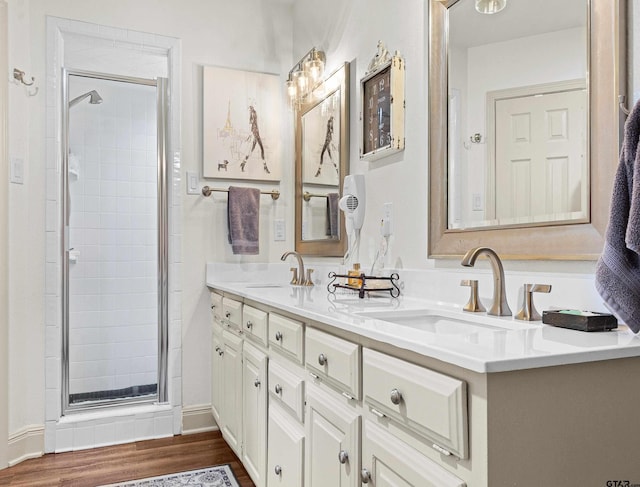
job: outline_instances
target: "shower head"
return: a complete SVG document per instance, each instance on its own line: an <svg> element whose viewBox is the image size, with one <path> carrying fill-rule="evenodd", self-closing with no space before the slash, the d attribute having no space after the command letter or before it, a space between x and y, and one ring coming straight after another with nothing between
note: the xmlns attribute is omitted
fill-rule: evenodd
<svg viewBox="0 0 640 487"><path fill-rule="evenodd" d="M75 105L83 100L87 97L90 97L89 102L91 104L100 104L103 100L101 96L94 89L77 97L73 99L69 102L69 109Z"/></svg>

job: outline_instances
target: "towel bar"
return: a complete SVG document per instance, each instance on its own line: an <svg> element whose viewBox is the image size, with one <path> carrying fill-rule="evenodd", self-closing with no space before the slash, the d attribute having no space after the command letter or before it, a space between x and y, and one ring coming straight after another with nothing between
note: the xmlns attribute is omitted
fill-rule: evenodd
<svg viewBox="0 0 640 487"><path fill-rule="evenodd" d="M308 202L313 197L319 197L326 198L329 196L325 194L318 194L307 192L306 191L303 195L303 199Z"/></svg>
<svg viewBox="0 0 640 487"><path fill-rule="evenodd" d="M229 191L228 189L216 188L212 188L208 186L204 186L202 189L203 196L208 197L214 192L224 192L228 193ZM279 199L281 193L277 190L270 191L261 191L260 194L266 194L271 195L272 199L275 200Z"/></svg>

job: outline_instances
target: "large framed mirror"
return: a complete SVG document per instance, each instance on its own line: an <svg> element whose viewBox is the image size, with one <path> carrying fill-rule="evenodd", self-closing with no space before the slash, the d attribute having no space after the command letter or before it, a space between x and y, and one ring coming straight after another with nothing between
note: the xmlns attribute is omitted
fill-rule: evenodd
<svg viewBox="0 0 640 487"><path fill-rule="evenodd" d="M534 2L507 0L504 10L491 15L480 13L475 0L430 0L429 78L430 194L428 255L433 258L462 256L470 247L490 246L506 259L538 259L593 260L600 254L604 241L613 176L618 162L619 132L624 119L618 108L618 95L624 93L624 38L622 2L607 0L541 0Z"/></svg>
<svg viewBox="0 0 640 487"><path fill-rule="evenodd" d="M349 143L349 64L345 63L312 92L300 106L296 113L295 136L295 248L300 254L323 256L343 256L346 249L344 217L338 206L343 180L348 171Z"/></svg>

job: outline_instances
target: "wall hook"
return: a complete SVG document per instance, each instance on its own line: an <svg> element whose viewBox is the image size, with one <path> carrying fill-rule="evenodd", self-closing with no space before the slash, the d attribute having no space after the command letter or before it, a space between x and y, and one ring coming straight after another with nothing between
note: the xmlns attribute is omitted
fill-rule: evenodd
<svg viewBox="0 0 640 487"><path fill-rule="evenodd" d="M627 116L630 114L630 110L625 106L626 99L626 95L620 95L618 96L619 106L620 110Z"/></svg>
<svg viewBox="0 0 640 487"><path fill-rule="evenodd" d="M32 75L31 82L25 81L25 72L18 69L14 67L13 74L13 79L20 83L26 87L31 87L35 83L35 79ZM35 96L38 92L38 87L34 85L33 92L27 91L28 96Z"/></svg>

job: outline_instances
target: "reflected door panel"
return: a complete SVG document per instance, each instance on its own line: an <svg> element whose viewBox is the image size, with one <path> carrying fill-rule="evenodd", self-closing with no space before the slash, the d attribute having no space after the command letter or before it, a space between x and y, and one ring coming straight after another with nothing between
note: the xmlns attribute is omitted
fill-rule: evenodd
<svg viewBox="0 0 640 487"><path fill-rule="evenodd" d="M582 181L586 181L586 152L584 115L586 106L586 92L582 90L521 97L496 101L496 203L495 218L501 223L514 223L534 221L543 217L545 221L564 220L586 213L586 195Z"/></svg>

